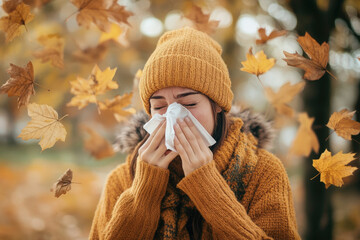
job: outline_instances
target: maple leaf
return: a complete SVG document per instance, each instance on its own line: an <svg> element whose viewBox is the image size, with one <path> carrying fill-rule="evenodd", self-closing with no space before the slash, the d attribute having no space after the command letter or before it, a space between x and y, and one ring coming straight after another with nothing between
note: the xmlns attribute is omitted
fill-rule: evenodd
<svg viewBox="0 0 360 240"><path fill-rule="evenodd" d="M257 76L263 74L269 70L273 67L275 63L275 59L273 58L267 59L267 57L263 51L257 52L254 56L250 47L249 51L246 56L247 60L240 63L244 66L239 70L253 74Z"/></svg>
<svg viewBox="0 0 360 240"><path fill-rule="evenodd" d="M341 151L332 157L330 152L326 149L321 155L319 159L313 159L313 166L319 172L320 176L320 181L324 183L327 189L331 184L335 186L340 187L344 184L342 178L349 176L358 168L345 165L354 160L355 154L350 153L344 154Z"/></svg>
<svg viewBox="0 0 360 240"><path fill-rule="evenodd" d="M259 28L258 31L260 38L261 39L257 39L256 42L257 45L264 44L268 41L274 38L285 35L288 32L285 30L280 30L282 31L274 30L267 36L265 30L265 28Z"/></svg>
<svg viewBox="0 0 360 240"><path fill-rule="evenodd" d="M119 122L125 119L124 117L130 116L136 112L136 110L132 108L128 109L123 109L126 107L130 105L132 100L133 95L132 93L128 93L121 96L120 95L111 100L106 99L105 102L99 102L99 106L101 110L109 110L113 112L116 119Z"/></svg>
<svg viewBox="0 0 360 240"><path fill-rule="evenodd" d="M298 130L297 134L290 150L290 152L296 155L309 156L311 152L312 148L316 153L319 151L319 143L316 135L312 129L312 125L314 121L314 118L309 118L307 114L308 113L301 113L298 115L298 119L300 123L300 126Z"/></svg>
<svg viewBox="0 0 360 240"><path fill-rule="evenodd" d="M286 103L289 103L299 92L303 90L305 83L303 82L298 83L294 85L292 85L288 82L289 83L284 84L276 94L270 87L266 87L265 90L266 95L269 100L272 104L278 113L289 116L289 117L293 117L294 113L294 110Z"/></svg>
<svg viewBox="0 0 360 240"><path fill-rule="evenodd" d="M203 13L201 8L194 4L193 4L191 10L184 16L189 19L194 23L194 27L198 30L204 32L208 34L212 34L218 26L219 25L219 21L214 21L216 20L209 21L210 15L211 14L205 14Z"/></svg>
<svg viewBox="0 0 360 240"><path fill-rule="evenodd" d="M109 41L104 41L106 42L103 42L94 47L90 47L76 51L73 53L73 57L82 62L87 63L95 63L101 61L105 56L109 47Z"/></svg>
<svg viewBox="0 0 360 240"><path fill-rule="evenodd" d="M108 157L113 156L115 152L112 146L107 140L97 133L92 129L84 125L81 127L88 133L90 137L89 138L85 140L84 146L86 150L88 150L91 154L93 156L97 159L102 159Z"/></svg>
<svg viewBox="0 0 360 240"><path fill-rule="evenodd" d="M124 23L129 25L127 18L134 15L132 12L126 11L124 6L119 5L116 0L70 0L74 5L79 8L78 12L79 12L76 18L79 25L89 29L93 22L101 31L106 32L110 31L111 25L111 21L119 23Z"/></svg>
<svg viewBox="0 0 360 240"><path fill-rule="evenodd" d="M16 6L15 10L11 11L8 16L3 16L5 17L0 18L0 30L4 31L6 36L6 42L10 42L11 41L22 33L22 29L21 26L24 26L26 29L25 25L31 21L34 17L34 16L30 11L30 6L27 5L21 2L21 3ZM11 10L11 6L10 8L8 5L7 10Z"/></svg>
<svg viewBox="0 0 360 240"><path fill-rule="evenodd" d="M18 137L22 138L23 140L36 139L40 139L39 143L43 151L44 149L49 148L53 146L57 140L65 141L66 135L67 133L64 127L60 122L66 115L59 119L58 114L53 108L47 105L41 105L34 103L28 104L28 115L32 118L30 122L23 129Z"/></svg>
<svg viewBox="0 0 360 240"><path fill-rule="evenodd" d="M346 109L344 109L339 112L334 112L331 116L326 126L333 130L341 137L348 140L351 140L351 135L356 135L360 133L360 123L351 119L356 111L350 112Z"/></svg>
<svg viewBox="0 0 360 240"><path fill-rule="evenodd" d="M104 93L109 90L118 88L118 84L112 80L115 74L116 69L110 69L109 67L102 72L96 64L93 69L91 74L88 79L78 77L76 81L71 81L71 92L75 95L67 105L68 106L77 106L80 110L90 103L94 103L98 105L97 96Z"/></svg>
<svg viewBox="0 0 360 240"><path fill-rule="evenodd" d="M7 71L11 78L7 80L7 82L0 87L0 93L6 93L10 96L18 96L17 103L18 101L18 109L23 105L27 105L29 102L30 96L35 94L34 85L34 71L33 66L31 61L29 61L26 67L22 68L14 64L10 64L10 68Z"/></svg>
<svg viewBox="0 0 360 240"><path fill-rule="evenodd" d="M99 38L99 43L102 43L109 40L114 40L112 41L118 42L119 35L120 36L123 32L123 30L119 25L115 24L111 24L111 27L109 32L103 32L101 35L100 40Z"/></svg>
<svg viewBox="0 0 360 240"><path fill-rule="evenodd" d="M51 61L52 65L59 68L63 68L64 66L64 45L65 43L64 38L57 34L50 34L46 35L43 35L38 38L38 40L44 47L44 49L40 50L37 51L33 53L33 57L40 58L42 63L49 61Z"/></svg>
<svg viewBox="0 0 360 240"><path fill-rule="evenodd" d="M55 193L55 197L59 198L62 194L66 194L69 191L71 190L71 186L73 175L73 173L71 169L68 169L53 185L53 186L50 190L50 191Z"/></svg>
<svg viewBox="0 0 360 240"><path fill-rule="evenodd" d="M286 61L288 65L300 68L305 70L304 78L310 80L318 80L323 76L326 71L336 79L326 68L328 63L329 57L329 46L325 41L321 45L306 32L305 36L298 37L298 41L300 45L310 59L305 58L299 54L297 52L293 54L283 51L285 56L284 61Z"/></svg>

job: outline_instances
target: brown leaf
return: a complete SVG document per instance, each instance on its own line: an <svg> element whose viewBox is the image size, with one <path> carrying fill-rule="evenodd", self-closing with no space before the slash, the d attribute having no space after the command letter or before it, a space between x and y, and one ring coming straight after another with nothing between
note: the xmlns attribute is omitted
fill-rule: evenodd
<svg viewBox="0 0 360 240"><path fill-rule="evenodd" d="M278 31L279 30L273 30L267 37L265 30L265 28L259 28L258 31L260 38L261 39L257 39L256 42L257 45L264 44L268 41L274 38L285 35L287 32L286 30L282 30Z"/></svg>
<svg viewBox="0 0 360 240"><path fill-rule="evenodd" d="M356 135L360 133L360 123L351 119L356 111L350 112L346 109L344 109L339 112L334 112L331 116L326 126L333 130L341 137L347 140L351 140L351 135Z"/></svg>
<svg viewBox="0 0 360 240"><path fill-rule="evenodd" d="M130 93L129 94L125 94L121 96L119 95L114 98L110 100L106 99L105 102L99 102L99 106L101 110L109 110L113 112L115 117L119 122L125 119L129 116L135 113L137 111L134 109L123 109L131 104L132 97L133 95L134 94Z"/></svg>
<svg viewBox="0 0 360 240"><path fill-rule="evenodd" d="M206 33L208 34L212 34L215 31L219 24L219 21L213 21L215 20L209 21L210 15L211 14L205 14L203 13L201 8L194 4L193 4L191 9L190 10L185 16L187 18L193 21L194 24L196 29Z"/></svg>
<svg viewBox="0 0 360 240"><path fill-rule="evenodd" d="M124 23L130 25L127 18L134 15L132 12L126 11L124 6L119 5L116 0L70 0L74 5L79 8L77 18L76 18L79 25L89 29L92 23L96 25L101 31L106 32L110 31L111 25L111 21L119 23Z"/></svg>
<svg viewBox="0 0 360 240"><path fill-rule="evenodd" d="M13 64L10 64L10 67L7 71L11 78L7 80L7 82L0 87L0 93L6 93L10 96L18 96L18 109L23 105L28 105L30 98L30 96L35 94L34 85L34 71L33 66L31 61L29 61L26 68L22 68Z"/></svg>
<svg viewBox="0 0 360 240"><path fill-rule="evenodd" d="M34 57L39 58L41 59L42 63L49 61L51 61L51 64L54 66L62 69L64 66L64 45L65 43L64 38L57 34L49 34L47 35L43 35L38 38L38 40L44 47L44 49L40 50L37 51L33 53Z"/></svg>
<svg viewBox="0 0 360 240"><path fill-rule="evenodd" d="M71 186L73 175L73 173L71 169L68 169L54 184L52 188L50 190L51 192L55 192L55 197L57 197L57 198L63 194L65 194L69 191L71 190Z"/></svg>
<svg viewBox="0 0 360 240"><path fill-rule="evenodd" d="M104 59L109 47L109 41L105 41L95 47L90 47L76 51L73 53L73 57L78 60L85 63L95 63L99 62Z"/></svg>
<svg viewBox="0 0 360 240"><path fill-rule="evenodd" d="M90 136L89 138L85 140L84 146L86 150L90 152L92 156L99 160L104 158L109 157L114 155L114 150L112 146L107 140L97 133L92 129L84 125L82 127L84 131L86 131Z"/></svg>
<svg viewBox="0 0 360 240"><path fill-rule="evenodd" d="M298 42L310 59L307 59L297 53L292 54L284 51L285 56L284 61L286 61L288 65L300 68L305 70L304 78L310 80L318 80L323 76L326 71L326 67L328 63L329 55L329 45L325 42L320 46L307 32L304 37L298 37Z"/></svg>

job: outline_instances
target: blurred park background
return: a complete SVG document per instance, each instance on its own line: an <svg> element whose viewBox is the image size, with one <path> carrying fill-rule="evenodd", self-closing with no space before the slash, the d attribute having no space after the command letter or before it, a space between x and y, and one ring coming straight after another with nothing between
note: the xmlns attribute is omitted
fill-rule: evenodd
<svg viewBox="0 0 360 240"><path fill-rule="evenodd" d="M58 141L54 147L42 151L37 140L24 141L17 137L30 119L25 106L18 108L15 97L9 97L5 94L0 94L0 239L87 239L96 206L107 175L113 168L124 161L125 154L117 153L97 161L83 146L87 135L82 126L88 126L110 142L114 142L122 124L126 124L126 118L115 118L111 113L103 112L99 115L95 105L91 104L81 110L66 105L73 96L70 92L70 82L79 77L87 78L96 64L103 70L108 67L117 69L114 79L120 88L108 92L103 98L108 98L133 92L132 111L141 109L136 93L137 75L154 49L158 39L165 31L195 24L189 14L196 3L209 16L209 21L219 21L218 27L209 34L223 46L223 57L229 69L233 86L235 104L252 108L254 112L263 113L268 120L273 120L276 134L273 146L270 150L281 159L288 172L293 193L299 230L303 239L360 239L360 170L355 171L354 175L345 179L345 185L340 188L332 186L326 190L319 177L309 180L318 173L312 166L312 159L318 158L326 148L334 154L340 151L360 153L360 138L355 136L353 141L344 140L333 133L327 141L330 131L325 126L332 112L345 108L359 111L360 101L360 54L360 0L210 0L206 1L158 0L120 0L116 2L134 14L128 18L129 24L114 24L109 34L105 35L95 26L88 29L78 24L76 20L77 7L67 0L24 0L35 16L20 36L7 44L4 33L0 31L0 85L4 84L9 78L7 71L11 63L23 67L31 60L34 68L36 94L30 98L30 102L51 105L61 116L68 114L62 121L67 131L66 142ZM307 112L309 116L316 118L313 127L321 144L319 153L312 153L308 158L291 155L289 151L299 125L296 119L277 118L265 97L264 90L255 76L241 71L241 61L245 61L248 50L252 46L254 53L263 49L267 56L276 59L276 66L260 77L264 85L277 91L283 84L303 81L303 71L285 64L283 51L303 53L297 41L297 36L302 36L307 32L320 43L327 41L330 45L329 69L336 76L337 81L326 74L318 81L307 81L305 90L290 103L296 112ZM33 53L42 48L38 36L57 33L64 38L64 68L59 68L35 58ZM56 199L49 189L69 167L74 172L72 190ZM255 44L260 26L265 28L268 35L273 30L287 30L287 34L269 41L261 46ZM0 8L0 18L8 14ZM359 158L351 165L359 167ZM358 111L355 120L360 120Z"/></svg>

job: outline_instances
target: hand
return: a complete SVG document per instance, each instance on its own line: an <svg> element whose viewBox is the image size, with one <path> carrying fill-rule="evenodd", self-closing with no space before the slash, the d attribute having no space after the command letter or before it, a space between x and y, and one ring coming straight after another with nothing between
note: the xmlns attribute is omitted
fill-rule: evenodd
<svg viewBox="0 0 360 240"><path fill-rule="evenodd" d="M200 133L193 123L187 116L184 121L179 119L177 124L174 125L175 133L175 138L174 142L175 148L178 152L182 160L182 165L185 176L197 169L213 160L213 153L205 143Z"/></svg>
<svg viewBox="0 0 360 240"><path fill-rule="evenodd" d="M165 132L166 124L164 120L160 125L150 136L144 144L140 147L138 151L140 159L152 165L167 169L170 162L179 154L172 151L166 155L167 149L165 143Z"/></svg>

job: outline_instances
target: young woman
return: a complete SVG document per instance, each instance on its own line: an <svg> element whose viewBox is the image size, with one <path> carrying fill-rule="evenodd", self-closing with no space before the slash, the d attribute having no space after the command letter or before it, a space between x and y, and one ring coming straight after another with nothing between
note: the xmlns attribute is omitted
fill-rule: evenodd
<svg viewBox="0 0 360 240"><path fill-rule="evenodd" d="M229 115L233 97L230 80L227 68L221 57L221 46L207 35L191 28L186 27L165 33L160 39L154 51L145 65L139 86L140 95L146 112L150 117L157 113L164 114L170 104L176 102L186 107L216 141L215 145L208 147L192 121L187 118L177 121L174 127L176 137L174 141L176 152L167 150L165 144L165 121L150 136L141 127L150 119L143 114L136 115L118 139L118 148L130 152L125 163L121 164L110 173L96 210L90 234L90 239L299 239L294 212L292 196L287 175L280 160L262 148L269 136L268 125L245 111L232 116Z"/></svg>

